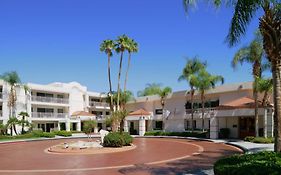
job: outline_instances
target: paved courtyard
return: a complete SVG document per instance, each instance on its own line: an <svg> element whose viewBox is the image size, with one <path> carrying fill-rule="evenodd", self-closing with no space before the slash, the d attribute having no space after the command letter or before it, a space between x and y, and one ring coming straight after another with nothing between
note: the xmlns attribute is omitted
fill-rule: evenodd
<svg viewBox="0 0 281 175"><path fill-rule="evenodd" d="M162 174L166 175L179 174L205 174L203 171L211 169L214 162L221 157L236 153L241 153L242 151L232 146L221 143L216 143L204 141L200 141L181 139L157 138L135 138L134 143L136 147L135 149L123 152L88 155L70 155L52 154L46 153L46 149L54 145L70 141L70 139L38 141L0 144L0 155L1 159L0 170L0 174L13 174L28 175L33 174L52 175L50 174L59 175L65 174L69 175L76 174L82 175L99 174L154 174Z"/></svg>

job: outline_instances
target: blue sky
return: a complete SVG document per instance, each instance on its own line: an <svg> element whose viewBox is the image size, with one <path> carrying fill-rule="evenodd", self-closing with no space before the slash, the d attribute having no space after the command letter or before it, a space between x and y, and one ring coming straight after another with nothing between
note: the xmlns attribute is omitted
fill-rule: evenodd
<svg viewBox="0 0 281 175"><path fill-rule="evenodd" d="M236 50L250 41L258 25L257 17L250 25L247 34L237 47L229 48L225 41L233 11L231 8L216 9L209 4L198 4L186 17L182 5L182 0L143 0L139 1L133 0L109 0L105 1L83 0L0 0L0 73L13 70L19 73L23 82L31 82L44 84L57 81L64 82L76 81L86 86L91 90L102 92L108 91L107 68L107 57L99 51L99 45L103 39L115 39L118 35L125 34L139 42L139 52L132 57L132 62L129 76L128 89L136 92L144 88L147 83L161 83L166 86L171 86L174 91L188 89L187 83L177 81L185 62L185 57L199 56L208 62L208 69L212 74L224 75L226 83L252 81L250 68L247 64L235 71L230 67L230 62ZM117 70L120 56L115 55L112 59L112 77L115 88L117 83ZM127 63L125 58L124 67Z"/></svg>

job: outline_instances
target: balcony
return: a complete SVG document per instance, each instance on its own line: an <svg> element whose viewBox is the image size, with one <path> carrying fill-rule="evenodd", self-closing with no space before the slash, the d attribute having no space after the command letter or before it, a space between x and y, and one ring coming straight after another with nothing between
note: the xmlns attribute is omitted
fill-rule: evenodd
<svg viewBox="0 0 281 175"><path fill-rule="evenodd" d="M63 98L48 97L36 96L32 96L32 101L41 102L48 103L52 103L65 104L69 104L69 99Z"/></svg>
<svg viewBox="0 0 281 175"><path fill-rule="evenodd" d="M103 108L109 108L110 107L108 103L104 102L98 102L90 101L89 103L90 107Z"/></svg>
<svg viewBox="0 0 281 175"><path fill-rule="evenodd" d="M55 118L62 119L67 117L68 115L68 113L49 113L45 112L47 113L43 112L32 112L32 118Z"/></svg>

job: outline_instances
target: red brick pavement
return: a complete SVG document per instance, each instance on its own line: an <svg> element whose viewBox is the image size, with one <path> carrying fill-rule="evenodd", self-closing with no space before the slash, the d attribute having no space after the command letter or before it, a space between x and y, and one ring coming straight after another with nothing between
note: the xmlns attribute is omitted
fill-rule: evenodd
<svg viewBox="0 0 281 175"><path fill-rule="evenodd" d="M13 175L17 174L24 175L31 175L35 174L46 175L90 175L94 174L96 175L103 174L107 175L112 174L132 174L136 175L143 174L164 174L168 175L173 174L179 174L186 173L195 169L207 169L211 168L214 162L221 157L236 153L242 153L238 149L228 145L202 141L197 141L181 139L147 138L137 138L133 141L137 148L129 151L105 154L83 155L65 155L49 154L43 151L47 148L60 143L69 141L70 140L54 140L44 141L22 142L10 144L0 144L0 174L5 174Z"/></svg>

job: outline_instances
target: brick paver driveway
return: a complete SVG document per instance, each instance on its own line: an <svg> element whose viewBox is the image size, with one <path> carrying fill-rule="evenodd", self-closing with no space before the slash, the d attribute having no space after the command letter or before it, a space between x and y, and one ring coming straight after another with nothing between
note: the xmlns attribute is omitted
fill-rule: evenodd
<svg viewBox="0 0 281 175"><path fill-rule="evenodd" d="M191 172L211 168L214 162L221 157L236 153L241 153L241 151L234 147L219 143L215 143L204 141L198 141L182 139L152 138L136 138L133 143L137 146L136 149L122 152L102 154L82 155L66 155L50 154L45 152L46 148L50 147L57 144L69 141L70 140L54 140L42 141L24 142L5 144L0 144L0 174L7 174L34 175L32 174L49 175L53 174L56 175L75 175L77 174L82 175L103 174L107 175L112 174L168 174L183 174Z"/></svg>

